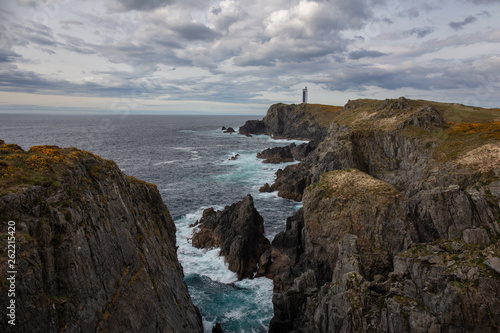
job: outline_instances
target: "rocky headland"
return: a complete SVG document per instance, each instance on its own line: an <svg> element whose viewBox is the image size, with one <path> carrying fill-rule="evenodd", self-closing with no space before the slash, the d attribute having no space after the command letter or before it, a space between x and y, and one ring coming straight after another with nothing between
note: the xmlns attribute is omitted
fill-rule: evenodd
<svg viewBox="0 0 500 333"><path fill-rule="evenodd" d="M278 171L275 183L264 189L278 191L280 196L303 202L303 208L287 220L286 230L275 237L268 255L262 259L267 276L274 278L275 293L273 299L275 315L270 324L270 332L499 332L500 325L500 110L400 98L393 100L351 100L343 107L308 104L294 105L274 104L263 119L250 121L240 128L241 134L265 134L281 138L313 140L315 149L297 163Z"/></svg>
<svg viewBox="0 0 500 333"><path fill-rule="evenodd" d="M14 221L16 242L15 327L8 324L9 317L1 315L0 326L8 332L203 332L201 317L197 308L193 305L183 278L183 270L177 258L174 222L155 185L124 175L114 162L106 160L87 152L75 149L63 149L53 146L38 146L24 152L18 145L0 142L0 234L3 241L8 237L8 221ZM6 248L2 248L0 263L1 280L5 282L8 269ZM8 305L7 290L10 286L2 283L0 305L5 310Z"/></svg>

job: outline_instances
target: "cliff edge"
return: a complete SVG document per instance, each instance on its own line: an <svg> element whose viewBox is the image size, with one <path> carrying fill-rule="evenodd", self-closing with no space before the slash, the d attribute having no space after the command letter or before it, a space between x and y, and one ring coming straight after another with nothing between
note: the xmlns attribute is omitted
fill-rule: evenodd
<svg viewBox="0 0 500 333"><path fill-rule="evenodd" d="M15 326L8 325L6 316L1 316L0 325L12 332L86 332L95 331L118 332L203 332L201 316L191 301L176 254L175 225L155 185L124 175L114 163L87 152L71 148L63 149L53 146L36 146L25 152L18 146L0 141L0 235L5 242L10 230L8 221L15 221L15 269ZM5 284L8 266L6 249L3 245L0 257L1 293L6 296L10 285ZM7 308L9 299L2 297L0 303L3 309Z"/></svg>
<svg viewBox="0 0 500 333"><path fill-rule="evenodd" d="M480 332L497 332L500 328L500 137L500 110L408 99L402 97L398 99L349 101L343 108L317 105L273 105L258 126L262 133L282 137L316 139L316 148L298 163L278 171L275 182L271 187L281 196L303 202L303 208L287 220L286 230L273 239L267 274L274 277L274 315L269 332Z"/></svg>

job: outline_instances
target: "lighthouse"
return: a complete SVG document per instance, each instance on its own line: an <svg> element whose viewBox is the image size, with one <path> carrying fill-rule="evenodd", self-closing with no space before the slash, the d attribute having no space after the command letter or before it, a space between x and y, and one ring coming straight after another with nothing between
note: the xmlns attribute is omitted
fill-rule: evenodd
<svg viewBox="0 0 500 333"><path fill-rule="evenodd" d="M308 101L308 91L307 86L303 89L302 94L302 103L307 103Z"/></svg>

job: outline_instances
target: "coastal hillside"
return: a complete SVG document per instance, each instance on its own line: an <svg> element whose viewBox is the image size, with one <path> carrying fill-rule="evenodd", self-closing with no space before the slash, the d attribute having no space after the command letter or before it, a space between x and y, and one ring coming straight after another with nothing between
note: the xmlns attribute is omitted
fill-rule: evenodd
<svg viewBox="0 0 500 333"><path fill-rule="evenodd" d="M342 108L317 105L272 105L263 120L249 121L242 128L243 134L252 134L254 130L274 136L315 140L314 149L298 163L278 171L275 183L269 187L280 195L303 203L303 208L287 220L286 230L273 239L267 274L274 277L274 315L269 332L497 332L500 328L500 132L500 110L469 107L460 105L399 98L394 100L351 100Z"/></svg>
<svg viewBox="0 0 500 333"><path fill-rule="evenodd" d="M0 325L9 332L90 332L94 331L117 332L203 332L199 311L192 303L183 279L183 271L177 259L174 223L155 185L124 175L114 162L106 160L87 152L71 148L63 149L53 146L37 146L25 151L18 146L0 141L0 235L5 246L9 235L9 226L15 226L15 265L11 268L6 247L2 246L0 259L1 289L2 296L0 306L5 310L11 302L5 295L15 286L15 327L8 323L9 317L1 316ZM9 271L15 270L15 283L5 282Z"/></svg>

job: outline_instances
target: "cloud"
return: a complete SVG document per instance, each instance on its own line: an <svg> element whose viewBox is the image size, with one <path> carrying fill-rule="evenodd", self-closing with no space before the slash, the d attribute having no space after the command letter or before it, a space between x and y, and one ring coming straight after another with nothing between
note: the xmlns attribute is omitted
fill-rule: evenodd
<svg viewBox="0 0 500 333"><path fill-rule="evenodd" d="M208 11L207 16L208 26L218 31L223 32L227 32L231 26L239 21L243 20L250 15L241 7L241 5L233 0L222 0L219 4L215 5Z"/></svg>
<svg viewBox="0 0 500 333"><path fill-rule="evenodd" d="M62 38L61 44L64 49L80 54L84 54L87 55L92 54L96 54L98 47L87 43L81 38L62 33L57 36Z"/></svg>
<svg viewBox="0 0 500 333"><path fill-rule="evenodd" d="M488 31L484 31L471 33L457 34L452 35L445 38L435 38L426 40L419 44L411 44L406 47L401 49L397 54L401 57L408 58L415 58L427 54L435 53L447 48L453 49L454 48L471 46L479 42L486 43L496 44L500 43L500 31L496 30L492 30Z"/></svg>
<svg viewBox="0 0 500 333"><path fill-rule="evenodd" d="M120 12L135 10L142 11L148 11L153 10L157 8L163 7L172 3L174 0L108 0L107 4L110 9Z"/></svg>
<svg viewBox="0 0 500 333"><path fill-rule="evenodd" d="M500 3L500 0L467 0L467 1L475 4L482 5L487 4L485 5Z"/></svg>
<svg viewBox="0 0 500 333"><path fill-rule="evenodd" d="M258 22L251 22L253 26L248 26L248 31L254 31L253 35L240 45L241 52L234 57L234 64L238 66L272 66L284 62L293 62L300 63L314 59L326 57L333 57L345 51L350 42L347 38L343 37L342 32L351 29L358 29L364 26L373 15L373 8L372 1L357 0L353 1L340 0L336 1L308 1L302 0L282 9L271 10L261 16L263 30L259 31L255 27Z"/></svg>
<svg viewBox="0 0 500 333"><path fill-rule="evenodd" d="M473 16L468 16L462 21L455 22L451 22L448 24L452 29L457 31L463 29L464 26L472 23L478 20L477 19L477 18Z"/></svg>
<svg viewBox="0 0 500 333"><path fill-rule="evenodd" d="M348 58L352 60L357 60L363 58L376 58L388 55L387 53L383 53L378 51L369 50L361 49L362 50L353 51L348 53Z"/></svg>
<svg viewBox="0 0 500 333"><path fill-rule="evenodd" d="M375 90L411 89L426 92L477 87L478 81L474 76L487 74L485 63L489 62L489 73L500 74L493 66L499 64L490 58L500 40L500 30L492 28L480 30L480 25L471 25L477 19L485 22L485 26L495 26L494 11L483 12L474 5L482 1L460 0L452 10L426 1L411 3L383 0L223 0L202 2L195 0L160 0L156 1L108 0L104 3L94 0L69 6L59 0L46 0L59 2L59 12L44 25L32 21L33 8L19 7L10 14L0 13L0 90L71 96L117 97L135 90L144 91L140 98L176 100L220 101L240 103L269 102L266 98L295 97L290 93L305 83L344 95ZM448 24L451 13L464 21ZM472 30L457 34L465 25ZM26 6L35 4L29 0L22 0ZM48 57L44 52L58 55Z"/></svg>
<svg viewBox="0 0 500 333"><path fill-rule="evenodd" d="M15 52L11 50L8 50L0 49L0 63L9 63L16 62L21 56Z"/></svg>
<svg viewBox="0 0 500 333"><path fill-rule="evenodd" d="M452 62L446 59L436 59L425 64L418 64L413 62L381 67L376 65L366 64L361 67L349 65L338 68L334 75L330 75L326 81L324 77L318 83L326 89L334 91L364 91L372 87L389 90L394 90L408 88L423 91L439 90L444 91L468 91L472 96L474 89L486 87L497 90L500 86L500 82L496 79L500 74L500 57L484 57L479 64L476 59L467 59ZM455 96L459 99L464 96Z"/></svg>
<svg viewBox="0 0 500 333"><path fill-rule="evenodd" d="M189 41L198 40L208 40L206 41L212 40L220 36L220 34L213 30L203 24L194 22L187 22L189 23L175 24L171 25L167 24L170 30L176 34L182 39Z"/></svg>
<svg viewBox="0 0 500 333"><path fill-rule="evenodd" d="M415 35L419 38L423 38L428 35L434 32L435 30L435 28L431 27L423 27L421 28L416 28L406 31L406 34L411 35Z"/></svg>

